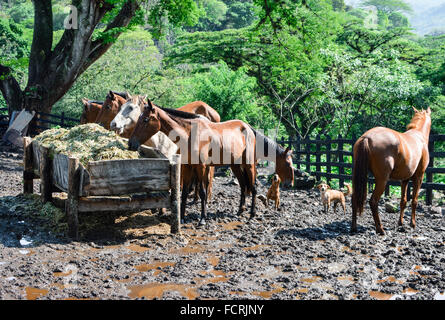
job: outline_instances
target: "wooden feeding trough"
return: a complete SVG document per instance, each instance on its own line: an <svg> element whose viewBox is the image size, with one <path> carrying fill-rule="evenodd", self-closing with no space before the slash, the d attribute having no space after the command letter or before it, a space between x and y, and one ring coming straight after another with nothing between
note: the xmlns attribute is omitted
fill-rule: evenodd
<svg viewBox="0 0 445 320"><path fill-rule="evenodd" d="M142 145L139 151L143 158L135 159L91 161L84 167L77 158L57 153L51 155L48 149L29 137L24 137L24 193L33 193L33 179L41 179L41 195L43 202L52 201L52 192L62 191L67 193L67 198L64 202L70 237L78 239L78 214L85 212L137 212L149 209L164 208L170 208L173 216L171 227L173 233L180 233L180 155L173 155L172 159L166 158L159 150Z"/></svg>

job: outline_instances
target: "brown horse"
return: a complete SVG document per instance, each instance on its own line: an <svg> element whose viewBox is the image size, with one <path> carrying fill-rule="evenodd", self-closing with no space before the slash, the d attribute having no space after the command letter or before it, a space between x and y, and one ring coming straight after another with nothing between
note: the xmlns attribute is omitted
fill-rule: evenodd
<svg viewBox="0 0 445 320"><path fill-rule="evenodd" d="M95 122L99 124L105 128L109 130L111 122L119 111L120 107L124 104L129 97L130 97L128 93L123 93L112 91L110 90L106 97L101 110L97 117Z"/></svg>
<svg viewBox="0 0 445 320"><path fill-rule="evenodd" d="M84 108L82 114L80 118L80 124L93 123L95 122L104 102L103 101L89 100L87 98L83 98L82 101Z"/></svg>
<svg viewBox="0 0 445 320"><path fill-rule="evenodd" d="M413 190L411 206L411 227L415 229L415 213L418 201L418 196L425 171L429 162L428 142L431 125L431 109L419 111L414 108L415 114L407 128L406 132L402 133L383 127L377 127L369 130L358 139L353 148L353 156L354 160L353 169L352 221L351 232L357 232L357 213L362 214L367 192L367 181L368 169L372 172L375 178L375 187L370 200L370 204L377 233L383 236L384 232L378 212L378 202L385 189L388 180L401 180L401 193L399 225L403 225L403 216L407 201L407 187L410 179L413 183Z"/></svg>
<svg viewBox="0 0 445 320"><path fill-rule="evenodd" d="M238 180L241 190L241 197L239 209L239 214L244 210L246 190L252 194L251 218L255 217L256 183L255 156L255 136L249 125L239 120L233 120L220 123L212 122L202 116L172 109L155 107L149 99L129 140L129 150L137 150L141 143L159 131L163 132L177 144L182 157L182 166L191 169L183 172L183 184L181 202L181 218L184 219L185 213L186 199L195 178L200 183L201 215L200 224L204 224L206 216L206 192L208 181L208 172L209 166L218 166L230 164L231 168Z"/></svg>

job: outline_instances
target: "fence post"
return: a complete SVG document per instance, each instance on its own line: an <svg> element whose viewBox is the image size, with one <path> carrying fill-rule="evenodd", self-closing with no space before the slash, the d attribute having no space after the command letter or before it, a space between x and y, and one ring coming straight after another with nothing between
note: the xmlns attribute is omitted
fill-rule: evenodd
<svg viewBox="0 0 445 320"><path fill-rule="evenodd" d="M326 142L326 172L327 184L330 184L331 176L331 138L329 135L325 137L327 138Z"/></svg>
<svg viewBox="0 0 445 320"><path fill-rule="evenodd" d="M434 157L433 153L435 148L434 147L435 141L434 137L430 137L428 146L430 158L426 174L426 182L428 183L432 183L433 181L433 173L428 170L428 168L433 168L434 166ZM432 205L432 201L433 197L432 188L431 186L427 186L426 189L426 204L428 205Z"/></svg>
<svg viewBox="0 0 445 320"><path fill-rule="evenodd" d="M310 156L310 142L309 138L306 137L305 140L306 144L305 148L306 154L306 169L305 171L310 174L311 172L311 168L310 163L311 165Z"/></svg>
<svg viewBox="0 0 445 320"><path fill-rule="evenodd" d="M300 153L301 147L300 149L301 143L301 139L299 135L298 135L296 139L295 150L297 162L297 169L301 170L300 159Z"/></svg>
<svg viewBox="0 0 445 320"><path fill-rule="evenodd" d="M321 155L320 153L321 149L320 145L321 141L321 139L320 135L317 135L316 140L316 177L317 181L320 181L321 179L321 174L320 176L321 168L321 164L320 166L321 160Z"/></svg>
<svg viewBox="0 0 445 320"><path fill-rule="evenodd" d="M342 188L344 187L344 179L342 176L344 173L344 168L343 145L343 139L342 135L338 135L338 139L337 150L339 166L339 173L340 177L339 182L339 187Z"/></svg>

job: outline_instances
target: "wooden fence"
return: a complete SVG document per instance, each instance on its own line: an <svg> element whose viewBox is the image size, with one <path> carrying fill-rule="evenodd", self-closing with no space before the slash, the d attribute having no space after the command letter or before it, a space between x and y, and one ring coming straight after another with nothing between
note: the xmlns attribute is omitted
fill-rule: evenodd
<svg viewBox="0 0 445 320"><path fill-rule="evenodd" d="M33 136L39 132L49 129L51 125L58 126L65 128L70 128L80 123L80 120L78 119L65 116L65 113L63 112L59 115L43 113L44 112L36 112L37 120L36 117L31 121L28 133L28 135Z"/></svg>
<svg viewBox="0 0 445 320"><path fill-rule="evenodd" d="M344 185L345 181L352 181L352 149L356 139L346 139L340 136L334 139L328 136L324 138L318 137L314 140L306 139L286 140L282 139L278 141L282 146L290 146L294 151L294 163L298 169L303 169L310 174L314 176L319 180L323 178L329 182L333 179L338 179L341 189ZM426 190L426 204L432 205L432 190L445 190L445 184L434 182L433 176L441 174L445 174L445 167L434 167L435 161L440 158L445 158L445 149L438 150L439 146L435 147L436 144L440 144L443 149L445 145L445 135L430 135L429 144L430 161L421 188ZM396 186L400 186L400 181L390 181L387 186L385 191L385 195L389 195L390 190L389 185ZM370 190L374 181L373 177L369 176ZM410 181L408 188L408 200L410 197L410 192L412 185Z"/></svg>
<svg viewBox="0 0 445 320"><path fill-rule="evenodd" d="M38 119L34 118L31 122L29 126L28 135L33 136L40 132L50 128L52 124L54 126L59 126L63 128L69 128L79 124L80 120L75 118L67 117L63 111L60 115L53 114L49 114L41 112L35 112ZM0 108L0 127L6 129L9 124L9 117L7 108Z"/></svg>

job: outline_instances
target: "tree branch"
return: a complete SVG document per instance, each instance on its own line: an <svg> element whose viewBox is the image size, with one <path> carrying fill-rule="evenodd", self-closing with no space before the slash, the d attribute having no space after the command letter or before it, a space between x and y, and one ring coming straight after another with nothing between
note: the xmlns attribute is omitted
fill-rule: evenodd
<svg viewBox="0 0 445 320"><path fill-rule="evenodd" d="M21 110L23 103L23 96L22 91L17 80L13 77L11 72L12 70L8 67L4 66L0 64L0 90L8 106L9 112L10 114L12 110Z"/></svg>

